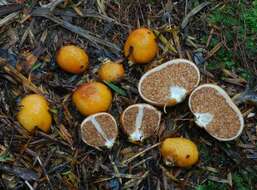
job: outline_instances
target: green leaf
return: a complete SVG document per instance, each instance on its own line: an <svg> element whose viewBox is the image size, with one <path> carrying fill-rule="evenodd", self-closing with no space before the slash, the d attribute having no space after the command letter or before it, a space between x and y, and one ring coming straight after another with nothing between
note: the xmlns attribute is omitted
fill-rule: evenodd
<svg viewBox="0 0 257 190"><path fill-rule="evenodd" d="M4 152L0 154L0 162L2 162L13 161L14 159L12 155L7 151L4 151Z"/></svg>
<svg viewBox="0 0 257 190"><path fill-rule="evenodd" d="M39 68L42 64L39 62L37 63L35 63L32 67L31 72L32 72Z"/></svg>
<svg viewBox="0 0 257 190"><path fill-rule="evenodd" d="M125 90L112 83L113 82L104 81L105 84L118 94L123 96L127 96L127 94Z"/></svg>

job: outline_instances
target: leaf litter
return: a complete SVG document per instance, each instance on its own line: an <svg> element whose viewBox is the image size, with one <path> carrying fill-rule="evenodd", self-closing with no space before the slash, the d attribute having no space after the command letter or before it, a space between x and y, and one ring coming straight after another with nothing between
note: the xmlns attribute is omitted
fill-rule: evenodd
<svg viewBox="0 0 257 190"><path fill-rule="evenodd" d="M197 1L137 1L60 1L26 1L22 4L5 1L1 1L0 12L0 32L8 32L14 27L17 31L17 41L7 49L4 43L9 41L10 36L6 35L1 36L0 47L0 136L1 142L0 165L1 174L0 181L0 189L9 189L13 186L32 189L169 189L194 189L209 181L236 188L233 177L234 173L243 172L250 176L256 176L257 171L256 164L257 155L256 144L256 117L246 117L251 114L256 115L256 70L252 70L253 76L248 82L232 70L222 68L218 70L210 70L206 67L225 45L223 38L213 46L210 46L215 36L221 36L222 28L208 23L207 15L214 9L221 6L228 6L226 2L214 1L209 2ZM76 85L86 81L98 79L92 70L101 64L98 57L107 57L111 59L122 59L121 49L130 29L140 26L151 27L157 37L160 49L159 54L154 62L146 66L138 67L125 62L126 78L118 84L106 82L115 95L110 113L118 120L120 114L128 105L142 101L138 95L137 88L137 82L145 71L164 62L173 58L183 57L195 61L201 70L203 81L218 84L225 88L238 104L245 116L246 126L242 135L236 142L221 143L214 140L203 131L193 126L193 119L186 105L181 104L175 108L167 108L163 118L163 129L157 137L148 140L142 144L135 145L128 142L125 135L121 132L118 141L111 151L105 150L99 151L91 148L82 143L79 130L79 126L83 118L75 109L71 102L70 96ZM17 103L24 94L36 93L45 95L51 104L51 109L54 116L54 123L49 134L38 131L32 136L22 129L16 121ZM165 166L158 150L159 142L168 136L183 136L192 139L199 147L201 156L198 164L190 169L183 169ZM55 65L55 51L64 44L77 44L87 49L90 56L90 69L80 77L73 76L62 71ZM21 69L27 63L32 66L27 70ZM199 37L207 37L206 42L202 43ZM250 185L255 186L257 182L253 181ZM244 64L246 60L239 60Z"/></svg>

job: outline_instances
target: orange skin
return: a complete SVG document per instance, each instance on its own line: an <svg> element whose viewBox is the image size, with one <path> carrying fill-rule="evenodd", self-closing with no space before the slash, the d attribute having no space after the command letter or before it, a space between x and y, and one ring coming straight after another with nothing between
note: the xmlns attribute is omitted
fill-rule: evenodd
<svg viewBox="0 0 257 190"><path fill-rule="evenodd" d="M51 126L52 118L48 110L49 110L48 103L44 97L36 94L31 94L33 95L28 95L22 99L19 106L20 106L20 111L18 112L17 119L19 122L27 131L32 132L37 128L38 128L45 132L48 132Z"/></svg>
<svg viewBox="0 0 257 190"><path fill-rule="evenodd" d="M80 113L86 116L100 112L104 112L107 111L111 104L112 100L112 94L108 87L103 84L99 82L91 82L80 85L76 90L75 90L72 96L72 100L76 107Z"/></svg>
<svg viewBox="0 0 257 190"><path fill-rule="evenodd" d="M126 41L124 47L124 53L126 57L133 62L139 64L144 64L148 63L153 60L156 55L158 51L158 46L155 39L155 36L152 31L146 28L140 28L131 32Z"/></svg>
<svg viewBox="0 0 257 190"><path fill-rule="evenodd" d="M105 63L103 63L99 69L98 74L101 80L107 81L111 81L111 82L115 81L119 81L120 79L124 77L124 72L125 74L124 68L122 64L113 62L112 61L108 61Z"/></svg>
<svg viewBox="0 0 257 190"><path fill-rule="evenodd" d="M162 143L160 149L160 151L162 155L165 160L176 165L176 166L183 167L189 167L193 165L198 161L199 157L199 153L196 145L191 141L185 138L166 138Z"/></svg>
<svg viewBox="0 0 257 190"><path fill-rule="evenodd" d="M88 66L89 62L89 59L87 54L84 50L79 47L72 45L66 45L68 46L63 46L58 52L56 58L57 63L64 71L75 74L79 74L85 71Z"/></svg>

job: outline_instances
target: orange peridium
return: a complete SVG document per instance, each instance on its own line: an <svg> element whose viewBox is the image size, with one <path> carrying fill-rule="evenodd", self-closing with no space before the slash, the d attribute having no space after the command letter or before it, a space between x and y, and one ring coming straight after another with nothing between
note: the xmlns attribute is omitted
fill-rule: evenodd
<svg viewBox="0 0 257 190"><path fill-rule="evenodd" d="M122 78L124 77L124 72L125 74L124 68L122 64L113 62L109 60L104 63L103 63L99 69L98 74L101 80L109 81L114 82L114 81L118 81Z"/></svg>
<svg viewBox="0 0 257 190"><path fill-rule="evenodd" d="M105 85L99 82L90 82L83 84L77 88L74 92L72 96L72 100L79 112L85 116L93 114L100 112L104 112L107 111L111 104L112 100L112 94L108 87Z"/></svg>
<svg viewBox="0 0 257 190"><path fill-rule="evenodd" d="M56 58L57 63L64 71L75 74L79 74L85 71L89 63L89 59L87 54L82 48L72 45L65 45L67 46L63 46L58 52Z"/></svg>
<svg viewBox="0 0 257 190"><path fill-rule="evenodd" d="M199 153L197 147L191 140L184 138L176 137L178 138L168 138L163 141L160 148L160 151L162 155L165 160L176 165L176 166L183 167L189 167L193 165L198 161L199 157Z"/></svg>
<svg viewBox="0 0 257 190"><path fill-rule="evenodd" d="M46 99L43 96L35 94L31 94L24 97L21 101L19 105L20 109L18 113L17 118L19 122L24 128L30 132L33 132L36 127L40 129L45 132L48 132L51 126L52 120L52 118L48 110L49 110L48 103Z"/></svg>
<svg viewBox="0 0 257 190"><path fill-rule="evenodd" d="M125 56L129 58L132 62L140 64L145 64L153 60L156 55L158 51L158 47L157 43L155 39L155 36L152 31L146 28L140 28L131 32L128 37L126 43L125 41L124 52Z"/></svg>

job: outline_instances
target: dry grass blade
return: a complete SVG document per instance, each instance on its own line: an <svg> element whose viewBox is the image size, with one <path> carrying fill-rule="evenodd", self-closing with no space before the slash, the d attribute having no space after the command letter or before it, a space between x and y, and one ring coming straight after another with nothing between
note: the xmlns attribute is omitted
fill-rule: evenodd
<svg viewBox="0 0 257 190"><path fill-rule="evenodd" d="M140 152L128 159L122 162L122 165L125 165L131 162L132 161L146 152L160 145L162 143L157 143L153 145Z"/></svg>
<svg viewBox="0 0 257 190"><path fill-rule="evenodd" d="M183 29L187 26L191 17L195 15L205 7L209 5L211 3L209 2L203 2L203 3L199 5L190 11L185 17L182 22L181 27Z"/></svg>
<svg viewBox="0 0 257 190"><path fill-rule="evenodd" d="M0 0L0 5L7 5L9 3L5 0Z"/></svg>
<svg viewBox="0 0 257 190"><path fill-rule="evenodd" d="M118 168L110 155L109 154L109 158L110 160L112 165L115 172L116 177L117 176L121 176L121 175ZM119 182L122 184L122 180L121 177L118 177Z"/></svg>
<svg viewBox="0 0 257 190"><path fill-rule="evenodd" d="M13 13L12 13L0 20L0 27L1 27L7 23L8 23L14 19L15 17L16 19L16 17L19 13L20 12L15 12Z"/></svg>
<svg viewBox="0 0 257 190"><path fill-rule="evenodd" d="M53 186L51 182L47 172L44 165L41 160L38 154L35 152L27 148L26 149L25 151L32 156L35 157L36 160L39 164L42 169L48 183L49 187L50 190L53 190Z"/></svg>
<svg viewBox="0 0 257 190"><path fill-rule="evenodd" d="M22 7L21 5L13 4L8 5L4 6L3 3L1 8L0 6L0 16L4 16L4 15L12 13L17 11L21 9ZM1 2L0 0L0 4L1 6Z"/></svg>
<svg viewBox="0 0 257 190"><path fill-rule="evenodd" d="M177 51L173 44L164 37L159 31L155 30L153 30L154 33L159 39L164 46L164 49L172 52L177 53Z"/></svg>
<svg viewBox="0 0 257 190"><path fill-rule="evenodd" d="M133 187L133 189L139 189L138 187L143 180L149 175L149 171L147 171L138 179L132 179L128 181L124 184L123 189L129 189Z"/></svg>
<svg viewBox="0 0 257 190"><path fill-rule="evenodd" d="M222 42L220 42L212 49L211 50L207 55L205 59L206 60L215 55L216 51L217 53L223 45Z"/></svg>
<svg viewBox="0 0 257 190"><path fill-rule="evenodd" d="M173 27L167 29L167 31L169 31L172 35L173 40L177 50L180 58L184 58L183 57L181 49L181 41L179 36L179 32L180 32L178 27L177 26L173 26Z"/></svg>
<svg viewBox="0 0 257 190"><path fill-rule="evenodd" d="M0 170L8 172L13 174L23 179L24 180L37 180L39 178L38 174L34 171L30 169L18 167L6 165L7 164L0 164Z"/></svg>
<svg viewBox="0 0 257 190"><path fill-rule="evenodd" d="M44 17L52 21L68 30L77 34L92 42L93 44L95 43L108 47L117 53L121 51L119 47L112 43L95 36L94 36L88 31L78 26L72 24L53 15L49 12L49 9L37 9L32 12L32 16Z"/></svg>
<svg viewBox="0 0 257 190"><path fill-rule="evenodd" d="M105 10L106 8L105 4L105 0L97 0L98 9L101 14L107 15Z"/></svg>
<svg viewBox="0 0 257 190"><path fill-rule="evenodd" d="M43 6L40 2L41 6L41 7L48 8L50 8L51 12L52 11L60 4L66 0L54 0L49 3L44 5Z"/></svg>
<svg viewBox="0 0 257 190"><path fill-rule="evenodd" d="M179 181L171 172L166 169L165 170L165 166L164 168L161 164L160 167L163 171L165 175L171 179L171 180L175 182L179 182Z"/></svg>

